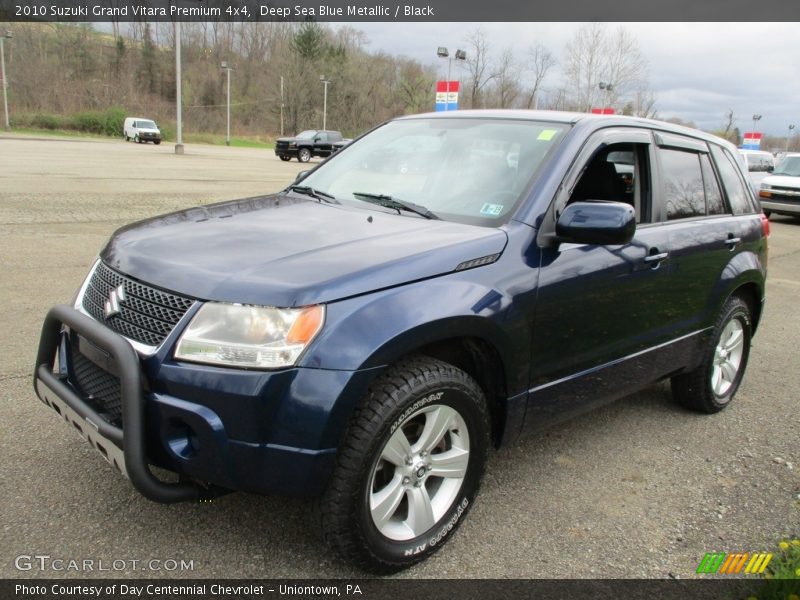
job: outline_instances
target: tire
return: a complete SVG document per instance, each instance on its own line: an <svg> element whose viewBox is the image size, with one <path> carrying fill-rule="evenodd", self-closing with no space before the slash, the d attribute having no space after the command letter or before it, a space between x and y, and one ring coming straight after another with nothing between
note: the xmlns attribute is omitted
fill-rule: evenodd
<svg viewBox="0 0 800 600"><path fill-rule="evenodd" d="M134 137L134 141L137 143L141 143L141 141L138 134L137 133Z"/></svg>
<svg viewBox="0 0 800 600"><path fill-rule="evenodd" d="M124 139L127 143L130 139L127 135L128 134L124 134Z"/></svg>
<svg viewBox="0 0 800 600"><path fill-rule="evenodd" d="M156 145L160 145L161 141L162 140L154 140L154 144Z"/></svg>
<svg viewBox="0 0 800 600"><path fill-rule="evenodd" d="M460 369L432 358L419 356L402 361L376 380L352 416L338 455L332 478L319 504L321 526L325 540L345 558L362 568L377 573L391 573L408 567L428 557L450 538L472 504L479 488L488 452L490 423L484 394L475 381Z"/></svg>
<svg viewBox="0 0 800 600"><path fill-rule="evenodd" d="M752 321L750 308L744 300L737 296L731 296L724 304L717 319L701 365L693 371L673 377L671 383L673 397L676 401L693 410L708 414L712 414L720 411L729 405L739 387L748 362L752 332Z"/></svg>
<svg viewBox="0 0 800 600"><path fill-rule="evenodd" d="M283 155L281 155L280 158L282 161L287 162L291 160L291 156Z"/></svg>
<svg viewBox="0 0 800 600"><path fill-rule="evenodd" d="M302 163L306 163L310 160L311 156L311 151L307 148L300 148L297 155L298 161Z"/></svg>

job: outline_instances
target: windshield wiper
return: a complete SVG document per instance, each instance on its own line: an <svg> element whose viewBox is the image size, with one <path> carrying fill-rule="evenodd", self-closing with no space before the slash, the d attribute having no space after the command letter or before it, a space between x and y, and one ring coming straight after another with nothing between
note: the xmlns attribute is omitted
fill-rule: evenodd
<svg viewBox="0 0 800 600"><path fill-rule="evenodd" d="M290 185L287 189L303 195L309 196L320 201L335 204L342 204L332 195L327 193L313 188L309 186L295 185Z"/></svg>
<svg viewBox="0 0 800 600"><path fill-rule="evenodd" d="M438 216L425 207L421 205L399 199L388 195L358 192L352 192L354 196L364 201L376 204L388 208L397 210L399 212L403 210L415 213L427 219L441 220Z"/></svg>

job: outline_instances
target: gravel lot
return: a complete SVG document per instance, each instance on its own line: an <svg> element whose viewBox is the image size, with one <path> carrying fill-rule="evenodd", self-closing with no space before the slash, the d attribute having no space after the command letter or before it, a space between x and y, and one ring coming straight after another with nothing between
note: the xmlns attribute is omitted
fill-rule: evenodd
<svg viewBox="0 0 800 600"><path fill-rule="evenodd" d="M334 557L318 539L308 502L235 493L209 504L164 506L147 501L35 398L30 378L42 318L51 304L68 302L103 242L115 228L132 220L200 203L253 195L283 188L303 166L296 162L283 163L267 150L188 146L186 156L175 156L170 145L153 146L111 141L24 138L0 134L0 252L2 256L0 331L0 508L0 577L82 576L81 572L19 571L14 566L16 556L40 554L75 560L193 560L194 570L169 572L170 577L347 577L360 575ZM483 489L470 517L442 552L401 577L690 577L706 551L774 551L777 540L800 534L800 372L797 355L800 331L796 310L800 289L800 220L774 216L770 243L768 299L763 321L754 341L748 372L734 404L717 416L700 416L672 405L667 384L660 385L492 455ZM168 573L127 565L123 571L94 572L94 576L163 576Z"/></svg>

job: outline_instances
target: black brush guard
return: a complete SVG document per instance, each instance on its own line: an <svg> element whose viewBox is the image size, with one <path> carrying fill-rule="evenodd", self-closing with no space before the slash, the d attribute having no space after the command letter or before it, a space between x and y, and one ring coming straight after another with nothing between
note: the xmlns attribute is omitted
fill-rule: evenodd
<svg viewBox="0 0 800 600"><path fill-rule="evenodd" d="M219 494L214 490L205 488L196 482L184 481L173 483L161 481L151 473L146 455L145 402L142 392L140 362L137 354L125 339L91 318L66 305L55 305L48 313L44 321L33 378L34 388L38 397L47 404L39 387L44 385L71 409L86 421L86 426L95 429L99 435L123 450L126 473L135 488L148 499L163 503L202 500ZM124 430L109 423L81 398L65 380L52 372L63 324L72 331L84 337L110 355L114 360L119 372L122 402L122 421Z"/></svg>

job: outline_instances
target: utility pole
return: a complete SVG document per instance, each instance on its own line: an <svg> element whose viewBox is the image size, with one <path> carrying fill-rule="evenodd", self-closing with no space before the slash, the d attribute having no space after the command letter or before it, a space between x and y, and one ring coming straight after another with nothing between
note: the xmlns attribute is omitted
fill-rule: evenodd
<svg viewBox="0 0 800 600"><path fill-rule="evenodd" d="M281 100L280 107L280 135L283 136L284 134L284 78L282 75L280 78L280 96Z"/></svg>
<svg viewBox="0 0 800 600"><path fill-rule="evenodd" d="M231 72L233 69L226 60L221 63L221 68L227 72L227 126L226 145L230 147L231 141L231 129L230 125L231 121Z"/></svg>
<svg viewBox="0 0 800 600"><path fill-rule="evenodd" d="M175 153L179 155L184 154L184 147L182 139L182 95L181 72L181 21L175 21L176 67L176 101L177 123L177 138L175 148Z"/></svg>
<svg viewBox="0 0 800 600"><path fill-rule="evenodd" d="M10 129L10 124L8 107L7 88L7 83L5 67L4 48L4 39L11 39L14 34L10 31L6 31L5 35L0 37L0 77L2 78L3 98L4 104L5 126L6 131Z"/></svg>
<svg viewBox="0 0 800 600"><path fill-rule="evenodd" d="M327 129L326 125L327 105L327 90L328 84L332 82L326 79L324 75L320 75L320 80L324 86L324 94L323 117L323 130Z"/></svg>

